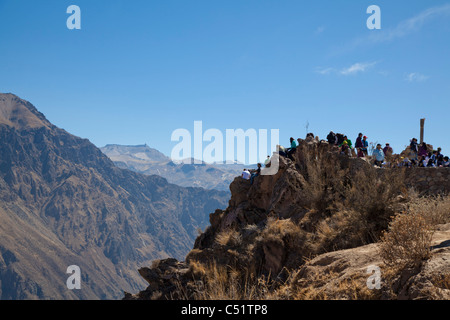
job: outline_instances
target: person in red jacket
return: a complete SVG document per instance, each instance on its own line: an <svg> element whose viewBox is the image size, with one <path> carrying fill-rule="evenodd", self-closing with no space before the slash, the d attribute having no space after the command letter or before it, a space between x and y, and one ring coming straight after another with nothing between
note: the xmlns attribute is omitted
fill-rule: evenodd
<svg viewBox="0 0 450 320"><path fill-rule="evenodd" d="M359 133L355 143L355 147L357 150L357 156L360 157L364 157L364 153L363 151L364 145L362 140L363 134L361 133Z"/></svg>

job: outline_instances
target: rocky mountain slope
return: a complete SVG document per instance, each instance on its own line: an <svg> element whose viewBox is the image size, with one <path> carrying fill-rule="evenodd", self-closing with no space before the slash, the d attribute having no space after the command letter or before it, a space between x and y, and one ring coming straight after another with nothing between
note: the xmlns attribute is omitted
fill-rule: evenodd
<svg viewBox="0 0 450 320"><path fill-rule="evenodd" d="M450 276L450 245L448 241L450 237L450 223L438 227L433 237L431 257L420 266L403 270L391 285L386 279L385 272L382 268L383 262L379 254L379 245L375 243L351 249L343 250L322 254L306 263L292 281L292 286L302 288L314 289L316 299L336 296L341 299L352 299L358 296L357 290L365 290L379 299L391 299L395 294L395 298L404 300L421 299L450 299L450 288L443 282L439 283L438 279ZM373 267L380 267L380 287L367 290L367 282L374 284L369 278L373 273ZM359 282L353 289L346 291L345 285L349 287L352 283Z"/></svg>
<svg viewBox="0 0 450 320"><path fill-rule="evenodd" d="M202 187L206 189L213 189L229 192L229 186L236 176L240 176L244 167L254 168L255 165L246 166L239 164L208 164L204 162L200 164L195 164L192 158L190 162L175 163L168 157L157 150L145 145L132 146L116 145L107 145L99 149L105 154L119 167L148 175L158 175L165 178L170 182L185 187Z"/></svg>
<svg viewBox="0 0 450 320"><path fill-rule="evenodd" d="M384 268L379 250L379 241L388 229L394 216L406 210L414 194L405 183L405 169L376 169L366 159L352 158L342 155L325 141L308 138L300 141L293 161L280 156L280 167L277 175L257 177L253 185L238 177L229 185L232 195L227 209L215 211L210 217L210 226L197 238L193 248L184 260L170 259L158 260L138 271L149 284L147 289L134 294L126 293L124 299L345 299L409 299L433 297L434 298L450 298L449 225L440 226L439 232L434 234L431 258L421 262L413 269L405 269L399 274L389 274L391 282L387 281L389 272ZM366 269L371 266L382 267L383 286L376 290L368 290L367 281L370 275ZM444 207L441 219L450 222L448 207ZM419 230L412 227L411 238ZM421 211L438 210L432 207Z"/></svg>
<svg viewBox="0 0 450 320"><path fill-rule="evenodd" d="M229 193L195 188L184 188L168 183L166 179L155 175L148 176L119 168L97 148L87 140L72 135L50 123L33 105L12 94L0 94L0 299L114 299L122 296L122 290L139 290L145 283L136 271L139 267L147 265L154 259L168 257L183 258L190 249L200 228L207 226L207 214L218 208L225 208L229 199ZM82 290L67 290L66 281L69 276L66 272L69 265L77 265L81 268Z"/></svg>

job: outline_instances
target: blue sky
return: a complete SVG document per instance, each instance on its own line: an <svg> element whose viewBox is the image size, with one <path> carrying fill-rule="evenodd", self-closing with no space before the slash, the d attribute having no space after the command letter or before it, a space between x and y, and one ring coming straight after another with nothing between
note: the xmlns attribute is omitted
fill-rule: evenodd
<svg viewBox="0 0 450 320"><path fill-rule="evenodd" d="M450 100L450 1L405 1L353 0L349 1L247 0L210 1L202 0L134 0L130 1L62 0L29 1L21 0L0 0L0 92L12 92L34 104L54 124L101 147L107 144L147 144L169 155L177 143L170 140L174 129L183 128L193 131L194 121L202 120L204 129L280 129L280 143L288 147L290 136L305 138L307 122L310 131L324 139L330 130L345 133L354 141L359 132L366 134L371 142L390 142L396 152L402 151L412 137L419 137L419 119L426 118L425 141L449 154L448 128ZM81 30L68 30L66 8L73 3L81 8ZM374 4L381 8L381 30L368 30L366 8Z"/></svg>

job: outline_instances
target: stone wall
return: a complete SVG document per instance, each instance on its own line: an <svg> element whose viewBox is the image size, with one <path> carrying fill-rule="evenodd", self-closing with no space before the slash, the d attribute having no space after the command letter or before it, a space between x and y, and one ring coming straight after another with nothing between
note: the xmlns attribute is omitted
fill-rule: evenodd
<svg viewBox="0 0 450 320"><path fill-rule="evenodd" d="M405 178L407 186L412 187L418 191L423 194L450 194L450 168L405 168Z"/></svg>
<svg viewBox="0 0 450 320"><path fill-rule="evenodd" d="M385 170L401 170L405 172L405 182L407 187L413 188L421 194L424 195L450 194L450 168L432 168L415 167L411 168L402 168L380 169L379 173L386 173ZM304 139L298 139L298 144L296 156L297 160L302 160L304 154L316 150L316 154L333 153L339 153L339 148L335 146L329 145L325 140L319 140L317 136L315 139L310 138ZM354 156L352 157L341 156L340 161L347 161L351 163L348 165L344 165L344 167L349 167L354 172L359 170L368 165L373 166L373 161L372 157L360 158ZM402 154L407 154L410 149L406 149ZM398 157L400 155L394 155Z"/></svg>

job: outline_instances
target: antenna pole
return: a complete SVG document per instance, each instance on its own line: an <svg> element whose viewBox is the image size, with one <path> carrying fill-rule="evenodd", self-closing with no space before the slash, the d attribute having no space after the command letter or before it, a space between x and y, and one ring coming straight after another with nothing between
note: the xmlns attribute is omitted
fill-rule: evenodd
<svg viewBox="0 0 450 320"><path fill-rule="evenodd" d="M420 144L422 144L424 140L424 132L425 118L421 119L420 120Z"/></svg>

